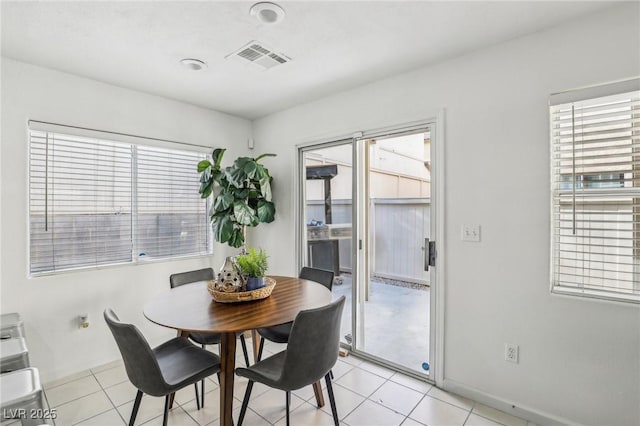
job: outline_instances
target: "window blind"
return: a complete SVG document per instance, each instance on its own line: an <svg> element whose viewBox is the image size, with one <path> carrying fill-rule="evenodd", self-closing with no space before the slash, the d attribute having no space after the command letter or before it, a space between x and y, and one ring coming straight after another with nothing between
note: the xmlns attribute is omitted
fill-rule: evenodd
<svg viewBox="0 0 640 426"><path fill-rule="evenodd" d="M199 178L196 164L205 157L204 153L153 147L85 136L72 135L51 131L30 129L29 213L30 227L30 273L34 274L114 264L135 262L140 258L165 258L210 253L207 215L207 202L198 195Z"/></svg>
<svg viewBox="0 0 640 426"><path fill-rule="evenodd" d="M131 176L132 154L130 145L107 141L46 132L30 131L30 269L32 273L131 261L132 233L132 221Z"/></svg>
<svg viewBox="0 0 640 426"><path fill-rule="evenodd" d="M200 197L198 191L200 182L197 163L206 157L203 153L180 151L144 146L137 146L137 198L136 239L138 256L142 256L155 258L197 254L207 252L209 223L206 203Z"/></svg>
<svg viewBox="0 0 640 426"><path fill-rule="evenodd" d="M578 93L577 100L554 104L550 108L551 135L552 235L552 287L554 291L586 296L640 302L640 89L592 98L586 98Z"/></svg>

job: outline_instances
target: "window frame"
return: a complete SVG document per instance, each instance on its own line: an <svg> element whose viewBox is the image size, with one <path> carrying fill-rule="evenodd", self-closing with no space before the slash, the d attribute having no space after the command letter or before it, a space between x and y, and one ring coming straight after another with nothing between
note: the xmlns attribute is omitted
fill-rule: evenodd
<svg viewBox="0 0 640 426"><path fill-rule="evenodd" d="M550 290L552 294L636 304L640 304L640 284L637 279L640 263L640 259L635 259L636 245L634 235L638 226L637 214L633 208L638 186L634 183L633 172L622 171L614 167L609 171L585 171L577 172L575 167L576 153L570 155L574 162L575 190L570 178L564 185L564 174L560 170L568 166L561 165L560 152L554 151L560 147L559 135L554 135L554 131L561 131L554 127L554 107L586 101L595 101L611 96L631 94L632 102L637 103L640 98L640 77L606 84L578 89L551 95L549 99L550 192ZM631 200L631 247L631 263L617 263L621 265L631 265L631 284L629 291L617 291L605 285L599 286L587 283L569 285L567 281L556 281L556 276L563 275L558 271L562 268L561 259L570 259L556 254L562 244L572 244L567 242L561 243L561 228L566 219L562 219L562 195L580 190L582 199L573 202L584 207L589 205L589 195L605 197L599 203L607 202L606 196L621 200L613 202L620 206L625 206L623 194L628 193ZM629 164L633 164L634 153L640 143L634 134L637 124L631 124ZM605 257L613 255L604 251L600 253L576 249L576 253L587 254L586 259L575 258L577 262L596 262L587 256L601 256ZM584 229L589 232L613 232L614 228L599 229L590 227ZM629 124L636 123L635 113L632 108ZM598 163L590 164L586 162L579 167L597 167ZM587 243L575 242L576 246L595 247ZM581 280L594 279L590 275L583 274ZM596 271L590 266L586 267L582 266L583 271ZM608 176L603 179L584 179L587 177ZM573 135L577 124L572 123L570 128ZM626 187L625 182L631 179L631 187ZM587 236L575 234L577 238L587 238ZM605 159L607 154L603 153L599 159ZM583 222L596 220L581 218ZM603 182L605 186L598 186L599 181ZM584 138L581 143L590 141ZM605 144L603 150L609 149ZM606 234L601 237L592 238L605 238Z"/></svg>
<svg viewBox="0 0 640 426"><path fill-rule="evenodd" d="M27 200L27 277L32 278L92 270L97 270L159 262L167 262L213 256L213 237L209 217L210 199L205 199L202 208L203 220L206 231L204 243L205 250L196 253L174 254L153 257L139 256L139 239L137 235L138 217L139 212L138 199L139 189L137 156L139 147L189 153L202 155L202 159L206 158L212 148L206 146L148 137L86 128L33 120L29 120L27 127L27 153L28 157L27 180L28 195ZM128 144L131 149L130 197L131 201L131 243L129 260L98 264L85 264L78 262L75 266L58 268L54 266L44 270L32 270L33 261L32 256L32 182L33 176L31 152L32 148L32 132L56 133L67 136L83 138L91 138L104 141ZM194 172L198 164L194 163ZM200 197L196 189L195 196Z"/></svg>

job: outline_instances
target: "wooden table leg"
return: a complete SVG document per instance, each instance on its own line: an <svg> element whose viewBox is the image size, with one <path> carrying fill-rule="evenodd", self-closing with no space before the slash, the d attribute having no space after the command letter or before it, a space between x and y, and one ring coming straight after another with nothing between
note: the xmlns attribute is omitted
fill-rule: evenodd
<svg viewBox="0 0 640 426"><path fill-rule="evenodd" d="M220 395L220 426L232 426L233 422L232 416L233 406L234 374L235 366L236 336L235 332L222 334L221 343L221 352L220 356L221 360Z"/></svg>
<svg viewBox="0 0 640 426"><path fill-rule="evenodd" d="M262 338L256 329L252 330L251 329L253 347L254 363L257 362L259 350L260 342Z"/></svg>
<svg viewBox="0 0 640 426"><path fill-rule="evenodd" d="M322 390L321 382L320 381L313 383L313 388L317 404L317 407L323 407L325 404L323 395Z"/></svg>

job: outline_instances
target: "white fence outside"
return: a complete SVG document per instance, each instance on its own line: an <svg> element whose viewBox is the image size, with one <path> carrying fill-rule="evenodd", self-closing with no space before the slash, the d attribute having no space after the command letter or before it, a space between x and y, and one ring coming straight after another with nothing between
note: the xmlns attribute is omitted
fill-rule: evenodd
<svg viewBox="0 0 640 426"><path fill-rule="evenodd" d="M428 273L424 271L424 242L430 235L430 198L397 198L395 199L371 199L370 215L372 250L372 275L380 277L422 284L428 284ZM351 200L332 200L332 224L338 224L351 223L352 211L352 205ZM339 243L340 271L351 272L351 239L341 239ZM314 220L324 221L324 205L322 201L307 201L307 222Z"/></svg>

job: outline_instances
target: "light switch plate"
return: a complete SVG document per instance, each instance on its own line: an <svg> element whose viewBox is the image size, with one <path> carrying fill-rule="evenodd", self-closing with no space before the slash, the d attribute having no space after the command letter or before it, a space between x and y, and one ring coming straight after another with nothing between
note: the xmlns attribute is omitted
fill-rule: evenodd
<svg viewBox="0 0 640 426"><path fill-rule="evenodd" d="M462 235L461 236L462 241L473 242L480 242L480 225L468 224L463 224L461 231Z"/></svg>

